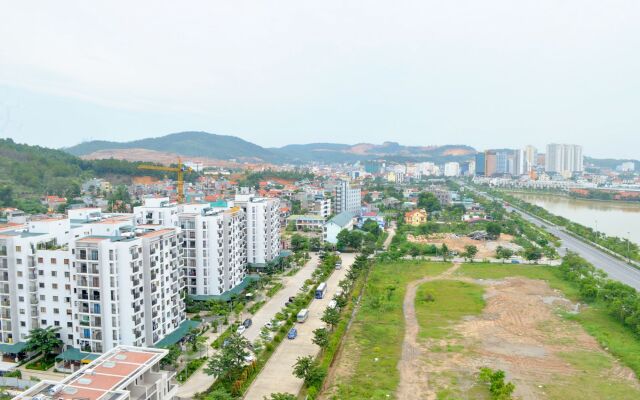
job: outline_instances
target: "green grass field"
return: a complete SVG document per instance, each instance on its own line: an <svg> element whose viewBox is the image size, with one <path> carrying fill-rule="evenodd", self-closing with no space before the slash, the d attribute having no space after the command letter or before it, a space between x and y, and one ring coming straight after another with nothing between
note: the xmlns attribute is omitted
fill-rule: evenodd
<svg viewBox="0 0 640 400"><path fill-rule="evenodd" d="M336 391L332 391L337 399L387 399L394 398L399 379L397 365L400 358L404 332L404 320L402 306L407 284L412 281L427 276L436 276L451 266L447 263L429 263L408 261L404 262L378 264L373 267L366 285L360 308L350 329L345 338L345 345L340 362L345 363L350 371L349 376L337 376L336 381Z"/></svg>
<svg viewBox="0 0 640 400"><path fill-rule="evenodd" d="M483 298L484 289L477 284L455 281L433 281L422 284L418 289L416 295L416 315L420 328L419 335L420 339L435 339L451 337L450 326L461 320L463 316L476 315L481 313L485 305ZM455 351L461 349L451 346L446 351Z"/></svg>

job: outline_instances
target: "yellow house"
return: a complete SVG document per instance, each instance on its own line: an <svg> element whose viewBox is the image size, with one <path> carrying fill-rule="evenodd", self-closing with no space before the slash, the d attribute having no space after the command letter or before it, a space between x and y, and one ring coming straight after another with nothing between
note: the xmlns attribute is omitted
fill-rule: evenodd
<svg viewBox="0 0 640 400"><path fill-rule="evenodd" d="M406 224L414 226L420 225L426 223L428 215L425 209L416 209L411 211L406 212L405 215L404 220Z"/></svg>

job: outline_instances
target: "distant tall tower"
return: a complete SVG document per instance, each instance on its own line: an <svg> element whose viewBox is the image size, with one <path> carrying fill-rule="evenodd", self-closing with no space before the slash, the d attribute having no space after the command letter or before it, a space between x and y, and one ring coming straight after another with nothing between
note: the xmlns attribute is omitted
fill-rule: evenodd
<svg viewBox="0 0 640 400"><path fill-rule="evenodd" d="M537 166L537 162L538 154L537 150L534 146L528 145L524 149L524 164L525 172L529 173Z"/></svg>
<svg viewBox="0 0 640 400"><path fill-rule="evenodd" d="M555 172L566 176L576 172L583 172L583 159L582 146L578 145L564 144L549 144L547 147L547 151L545 163L545 170L548 172Z"/></svg>

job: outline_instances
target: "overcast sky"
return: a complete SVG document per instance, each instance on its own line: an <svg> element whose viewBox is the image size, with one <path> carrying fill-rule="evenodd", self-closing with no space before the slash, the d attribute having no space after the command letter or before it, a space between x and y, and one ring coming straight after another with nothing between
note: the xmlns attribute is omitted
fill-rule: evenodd
<svg viewBox="0 0 640 400"><path fill-rule="evenodd" d="M21 1L0 0L0 137L11 137L20 142L60 147L92 139L124 141L191 129L233 135L266 146L325 141L346 143L395 141L410 145L467 144L480 148L521 146L530 143L542 148L548 142L583 143L587 155L640 158L640 1L547 0L525 1L502 0L324 1L279 0L275 1Z"/></svg>

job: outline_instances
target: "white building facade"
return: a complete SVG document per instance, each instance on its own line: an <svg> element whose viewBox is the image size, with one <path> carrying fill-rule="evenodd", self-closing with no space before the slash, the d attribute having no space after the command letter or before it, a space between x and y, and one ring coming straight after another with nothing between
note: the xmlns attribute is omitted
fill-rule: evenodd
<svg viewBox="0 0 640 400"><path fill-rule="evenodd" d="M352 185L347 181L342 180L337 183L335 190L335 212L339 214L346 211L351 212L356 212L360 210L361 204L361 191L359 187Z"/></svg>

